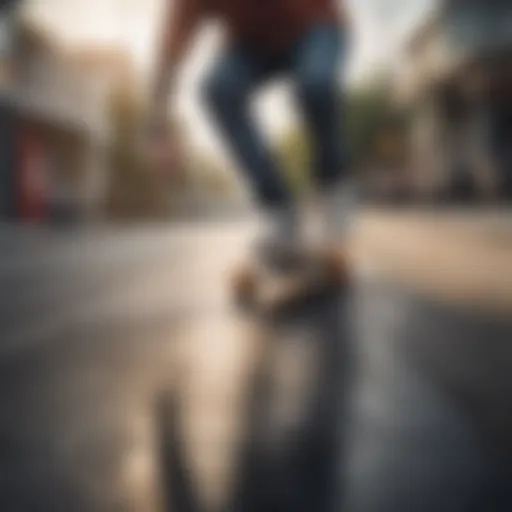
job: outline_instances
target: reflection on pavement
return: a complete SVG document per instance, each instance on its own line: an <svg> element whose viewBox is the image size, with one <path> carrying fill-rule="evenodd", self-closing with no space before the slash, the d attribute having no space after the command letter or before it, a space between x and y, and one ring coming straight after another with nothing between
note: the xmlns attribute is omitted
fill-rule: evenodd
<svg viewBox="0 0 512 512"><path fill-rule="evenodd" d="M384 216L374 220L368 215L358 250L358 278L346 293L328 293L271 321L245 317L233 310L227 280L249 234L242 224L230 228L183 226L174 231L164 228L57 237L2 235L9 243L0 266L0 286L10 292L0 296L0 316L4 328L0 348L0 509L8 511L213 510L327 510L334 500L335 508L351 512L512 510L507 481L511 454L510 381L512 328L503 308L508 292L503 278L498 312L441 292L435 266L427 257L414 265L421 239L431 249L435 230L413 217L396 222ZM464 216L461 231L473 232ZM414 252L405 243L414 232ZM451 223L444 222L443 245ZM363 265L371 265L371 272L360 272Z"/></svg>

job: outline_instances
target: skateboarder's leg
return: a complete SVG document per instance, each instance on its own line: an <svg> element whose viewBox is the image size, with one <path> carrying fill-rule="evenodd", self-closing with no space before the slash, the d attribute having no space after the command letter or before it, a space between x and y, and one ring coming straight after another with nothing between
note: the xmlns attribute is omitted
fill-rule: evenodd
<svg viewBox="0 0 512 512"><path fill-rule="evenodd" d="M241 166L246 172L257 200L270 217L262 246L272 252L274 245L278 253L282 246L293 246L296 242L298 228L290 191L286 185L283 175L278 168L264 139L257 129L255 123L250 114L250 105L251 95L255 89L279 70L278 65L269 58L239 47L234 47L221 57L206 82L205 91L206 99L218 127Z"/></svg>
<svg viewBox="0 0 512 512"><path fill-rule="evenodd" d="M346 221L349 199L345 184L349 167L347 142L344 128L343 111L343 90L339 82L340 71L345 63L347 39L342 30L334 26L318 26L308 34L299 45L294 56L293 69L297 86L298 98L303 108L305 120L313 143L315 158L313 175L325 202L326 223L334 225L335 229L328 228L331 237L343 234Z"/></svg>
<svg viewBox="0 0 512 512"><path fill-rule="evenodd" d="M205 83L205 97L213 118L231 150L248 176L258 200L265 206L281 206L290 200L289 191L262 136L258 131L250 113L250 103L251 95L257 87L270 78L274 70L271 61L242 48L234 47L221 57Z"/></svg>
<svg viewBox="0 0 512 512"><path fill-rule="evenodd" d="M327 25L315 28L301 41L294 56L294 71L299 101L303 109L306 122L315 148L315 178L319 185L329 186L338 181L346 167L346 151L344 142L345 136L343 125L341 103L341 89L338 78L345 51L344 33L336 27Z"/></svg>

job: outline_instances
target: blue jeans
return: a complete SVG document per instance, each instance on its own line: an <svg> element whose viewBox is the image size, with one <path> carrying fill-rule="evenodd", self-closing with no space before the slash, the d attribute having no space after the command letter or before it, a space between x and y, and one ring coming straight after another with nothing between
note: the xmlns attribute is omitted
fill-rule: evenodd
<svg viewBox="0 0 512 512"><path fill-rule="evenodd" d="M246 171L257 197L263 205L273 207L282 205L291 200L291 192L271 153L270 149L264 141L250 116L249 105L252 93L269 80L283 74L289 77L294 85L312 140L315 153L313 176L318 185L327 187L340 178L347 166L339 88L337 84L338 67L341 63L345 48L343 30L333 25L321 25L312 29L287 51L280 55L269 55L248 47L233 45L221 57L206 82L205 95L211 111L220 131L225 137L239 163Z"/></svg>

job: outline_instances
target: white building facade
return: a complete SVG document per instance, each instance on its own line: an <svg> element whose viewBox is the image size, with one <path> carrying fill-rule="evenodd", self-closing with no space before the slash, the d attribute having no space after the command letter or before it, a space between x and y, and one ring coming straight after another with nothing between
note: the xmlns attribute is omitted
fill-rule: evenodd
<svg viewBox="0 0 512 512"><path fill-rule="evenodd" d="M405 61L397 78L398 100L414 112L414 125L412 137L415 158L414 167L419 189L427 195L436 193L454 181L470 179L482 193L493 188L512 193L512 175L510 154L505 154L512 138L510 119L512 111L512 2L483 2L476 0L444 0L435 14L419 27L408 44Z"/></svg>
<svg viewBox="0 0 512 512"><path fill-rule="evenodd" d="M47 217L57 211L65 209L81 217L87 217L100 211L106 187L106 149L109 143L110 133L107 104L110 84L87 73L74 63L58 45L32 24L15 16L11 24L13 36L10 47L9 80L4 83L1 94L2 108L10 113L11 121L9 138L13 156L4 164L3 175L10 175L12 202L12 217L34 220Z"/></svg>

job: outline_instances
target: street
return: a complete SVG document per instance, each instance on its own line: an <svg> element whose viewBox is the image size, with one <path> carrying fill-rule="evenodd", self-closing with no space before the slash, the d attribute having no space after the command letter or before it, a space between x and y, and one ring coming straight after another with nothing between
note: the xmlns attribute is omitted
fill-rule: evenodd
<svg viewBox="0 0 512 512"><path fill-rule="evenodd" d="M254 319L239 313L232 303L229 281L234 266L244 257L253 226L243 220L112 227L80 231L2 226L0 233L0 315L2 330L0 349L0 511L248 511L321 511L333 506L351 512L512 510L512 495L507 485L512 457L512 320L512 230L502 214L426 215L371 212L363 215L354 247L356 276L349 290L328 293L275 319Z"/></svg>

